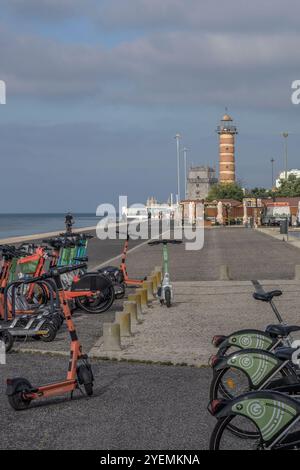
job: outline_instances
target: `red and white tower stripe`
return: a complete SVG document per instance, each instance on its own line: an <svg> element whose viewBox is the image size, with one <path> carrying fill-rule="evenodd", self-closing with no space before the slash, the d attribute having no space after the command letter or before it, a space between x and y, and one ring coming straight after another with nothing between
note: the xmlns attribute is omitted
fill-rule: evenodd
<svg viewBox="0 0 300 470"><path fill-rule="evenodd" d="M219 183L235 183L235 136L238 132L236 126L232 125L233 119L227 114L225 114L222 119L219 126L217 128L217 132L219 135Z"/></svg>

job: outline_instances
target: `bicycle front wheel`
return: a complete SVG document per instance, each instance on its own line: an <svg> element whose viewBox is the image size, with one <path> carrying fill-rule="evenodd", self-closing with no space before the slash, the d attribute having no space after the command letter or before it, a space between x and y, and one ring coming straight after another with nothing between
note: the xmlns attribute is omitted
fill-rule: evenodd
<svg viewBox="0 0 300 470"><path fill-rule="evenodd" d="M261 435L256 425L246 417L232 415L218 420L212 433L210 439L209 450L258 450L262 448L261 443ZM245 437L241 439L237 438L235 434L232 433L232 428L241 428L248 431L246 432L253 437L249 438ZM257 436L254 439L253 436Z"/></svg>

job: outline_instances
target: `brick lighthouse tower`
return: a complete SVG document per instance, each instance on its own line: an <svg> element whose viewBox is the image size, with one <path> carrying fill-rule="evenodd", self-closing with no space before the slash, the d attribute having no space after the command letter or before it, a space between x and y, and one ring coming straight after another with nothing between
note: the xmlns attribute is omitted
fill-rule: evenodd
<svg viewBox="0 0 300 470"><path fill-rule="evenodd" d="M219 183L235 183L235 136L238 132L236 126L232 125L233 119L226 113L221 120L220 124L217 128L217 132L219 135Z"/></svg>

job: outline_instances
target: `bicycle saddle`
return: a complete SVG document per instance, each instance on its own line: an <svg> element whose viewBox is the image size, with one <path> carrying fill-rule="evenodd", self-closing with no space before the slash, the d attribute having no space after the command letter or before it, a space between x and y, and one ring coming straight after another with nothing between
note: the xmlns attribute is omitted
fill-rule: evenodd
<svg viewBox="0 0 300 470"><path fill-rule="evenodd" d="M280 336L285 337L289 335L289 334L293 332L300 331L300 326L294 325L293 325L272 324L267 326L266 331L268 333L272 335L273 336Z"/></svg>
<svg viewBox="0 0 300 470"><path fill-rule="evenodd" d="M259 292L254 292L253 295L254 299L263 301L268 302L270 302L273 298L274 297L280 296L282 295L282 291L280 290L273 290L273 291L258 293Z"/></svg>

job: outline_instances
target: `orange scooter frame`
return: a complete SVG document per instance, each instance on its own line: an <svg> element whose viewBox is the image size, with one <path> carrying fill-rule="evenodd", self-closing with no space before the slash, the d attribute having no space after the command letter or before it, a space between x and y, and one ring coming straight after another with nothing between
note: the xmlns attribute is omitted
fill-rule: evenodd
<svg viewBox="0 0 300 470"><path fill-rule="evenodd" d="M7 285L9 273L9 270L11 265L11 261L7 259L5 259L4 258L1 272L1 276L0 295L0 317L4 319L4 291Z"/></svg>
<svg viewBox="0 0 300 470"><path fill-rule="evenodd" d="M129 235L127 230L127 236L124 244L121 262L120 269L122 271L124 278L124 283L128 286L139 286L143 284L144 278L143 280L139 279L133 279L128 276L127 268L126 265L126 261L129 243Z"/></svg>
<svg viewBox="0 0 300 470"><path fill-rule="evenodd" d="M76 269L86 267L86 265L78 265L75 267L70 267L54 268L48 275L47 273L34 280L24 281L27 283L46 280L52 277L56 283L62 308L71 340L69 365L66 380L36 387L32 387L28 380L23 378L19 378L7 379L7 389L6 393L10 404L15 410L22 410L27 409L31 402L36 399L55 396L71 392L71 394L83 384L87 395L92 395L93 391L93 374L87 356L82 354L82 347L79 341L65 294L59 275ZM82 362L78 366L78 361Z"/></svg>

